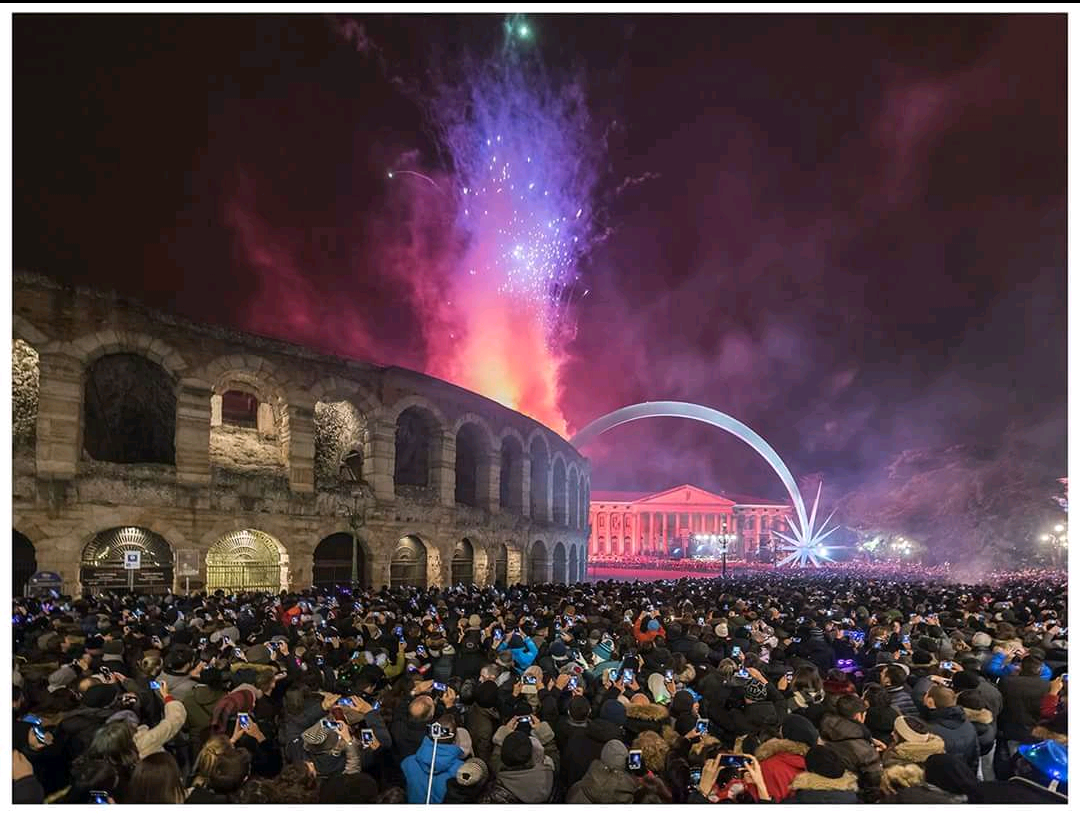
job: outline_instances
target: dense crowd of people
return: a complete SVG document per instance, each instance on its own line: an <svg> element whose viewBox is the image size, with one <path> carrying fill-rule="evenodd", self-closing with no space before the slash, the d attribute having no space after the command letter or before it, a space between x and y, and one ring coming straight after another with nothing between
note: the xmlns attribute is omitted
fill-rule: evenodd
<svg viewBox="0 0 1080 814"><path fill-rule="evenodd" d="M831 572L763 572L727 579L445 589L143 596L16 598L14 613L14 800L26 803L724 803L1056 803L1067 799L1067 587L1063 581L1010 581L966 586Z"/></svg>

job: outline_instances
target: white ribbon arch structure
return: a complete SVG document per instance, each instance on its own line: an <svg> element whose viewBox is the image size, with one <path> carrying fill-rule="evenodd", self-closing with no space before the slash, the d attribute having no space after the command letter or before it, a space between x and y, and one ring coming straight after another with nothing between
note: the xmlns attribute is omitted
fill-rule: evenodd
<svg viewBox="0 0 1080 814"><path fill-rule="evenodd" d="M646 402L621 408L594 420L570 439L570 443L579 449L610 429L634 421L648 418L667 417L684 418L704 423L727 431L753 448L774 470L788 492L795 510L797 523L787 518L793 535L776 533L790 545L785 547L789 554L778 563L805 566L808 562L816 566L830 559L820 545L837 527L824 531L833 514L815 531L815 524L821 490L820 482L811 512L808 518L802 496L788 467L776 451L751 428L734 418L717 410L700 405L682 402L664 401L660 402Z"/></svg>

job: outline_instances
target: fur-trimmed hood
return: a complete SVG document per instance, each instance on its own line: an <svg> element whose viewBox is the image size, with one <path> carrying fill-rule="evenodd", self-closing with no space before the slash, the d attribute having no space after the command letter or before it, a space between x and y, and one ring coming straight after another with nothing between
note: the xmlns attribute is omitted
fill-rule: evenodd
<svg viewBox="0 0 1080 814"><path fill-rule="evenodd" d="M976 723L986 725L993 723L993 715L991 711L986 709L978 710L974 710L966 708L962 708L967 720Z"/></svg>
<svg viewBox="0 0 1080 814"><path fill-rule="evenodd" d="M802 756L806 755L810 747L804 743L782 738L773 738L760 744L753 755L759 763L779 754L787 753Z"/></svg>
<svg viewBox="0 0 1080 814"><path fill-rule="evenodd" d="M668 721L670 715L667 708L659 704L650 703L648 704L632 704L626 707L626 715L627 719L634 719L661 723Z"/></svg>
<svg viewBox="0 0 1080 814"><path fill-rule="evenodd" d="M854 792L858 790L858 782L857 777L854 773L846 771L840 778L829 778L807 771L796 776L793 780L790 787L793 792L801 790L822 791L845 791Z"/></svg>
<svg viewBox="0 0 1080 814"><path fill-rule="evenodd" d="M944 754L946 750L944 739L937 735L932 735L927 743L903 742L893 745L885 752L883 759L886 763L895 762L917 763L922 764L932 755Z"/></svg>

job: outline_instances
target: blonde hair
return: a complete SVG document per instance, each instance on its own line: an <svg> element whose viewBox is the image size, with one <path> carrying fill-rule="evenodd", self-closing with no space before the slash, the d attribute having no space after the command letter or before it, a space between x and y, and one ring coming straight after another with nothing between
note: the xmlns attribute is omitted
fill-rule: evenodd
<svg viewBox="0 0 1080 814"><path fill-rule="evenodd" d="M661 735L652 731L644 731L637 736L631 747L642 750L642 757L646 768L654 773L659 774L664 771L670 747Z"/></svg>
<svg viewBox="0 0 1080 814"><path fill-rule="evenodd" d="M212 735L204 744L195 761L192 786L202 786L208 784L213 768L220 756L231 751L236 748L225 735Z"/></svg>
<svg viewBox="0 0 1080 814"><path fill-rule="evenodd" d="M139 662L139 670L146 676L150 678L155 678L162 672L163 666L163 662L160 653L156 651L155 652L146 654Z"/></svg>

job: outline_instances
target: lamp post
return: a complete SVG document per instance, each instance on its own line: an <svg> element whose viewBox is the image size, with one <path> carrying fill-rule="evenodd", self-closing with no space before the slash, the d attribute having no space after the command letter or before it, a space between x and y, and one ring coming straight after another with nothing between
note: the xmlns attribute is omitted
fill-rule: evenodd
<svg viewBox="0 0 1080 814"><path fill-rule="evenodd" d="M352 504L342 503L341 512L347 519L350 529L352 544L351 575L351 588L355 591L358 587L359 578L358 567L358 530L366 524L366 508L362 495L354 494L352 498Z"/></svg>
<svg viewBox="0 0 1080 814"><path fill-rule="evenodd" d="M729 550L729 546L737 539L735 534L725 533L718 536L720 546L720 550L722 558L722 578L726 580L726 558Z"/></svg>

